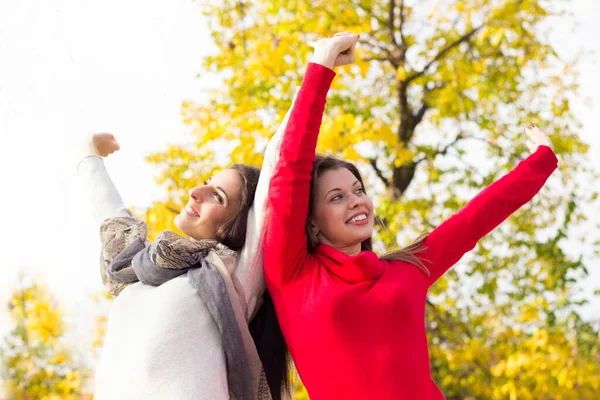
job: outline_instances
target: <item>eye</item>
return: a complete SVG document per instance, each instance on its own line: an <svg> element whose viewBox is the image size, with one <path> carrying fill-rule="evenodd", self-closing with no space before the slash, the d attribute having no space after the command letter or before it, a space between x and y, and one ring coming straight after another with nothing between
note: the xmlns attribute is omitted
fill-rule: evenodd
<svg viewBox="0 0 600 400"><path fill-rule="evenodd" d="M217 192L216 191L214 192L213 193L214 198L218 201L219 204L223 204L223 199L221 195Z"/></svg>
<svg viewBox="0 0 600 400"><path fill-rule="evenodd" d="M356 193L366 194L365 193L365 192L364 188L360 187L362 188L358 188L356 191Z"/></svg>
<svg viewBox="0 0 600 400"><path fill-rule="evenodd" d="M330 201L334 201L342 199L342 195L340 194L333 196L330 200Z"/></svg>

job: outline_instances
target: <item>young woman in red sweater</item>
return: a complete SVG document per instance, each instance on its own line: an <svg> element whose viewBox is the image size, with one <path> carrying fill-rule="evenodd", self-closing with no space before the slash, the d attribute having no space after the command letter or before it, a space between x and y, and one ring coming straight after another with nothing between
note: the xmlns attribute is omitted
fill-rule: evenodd
<svg viewBox="0 0 600 400"><path fill-rule="evenodd" d="M428 288L483 237L534 196L558 165L547 136L537 128L528 129L532 154L511 172L484 190L462 209L413 246L381 258L371 251L374 214L372 202L366 194L359 172L352 164L321 157L315 164L315 149L328 91L335 74L332 67L352 63L358 35L344 33L318 41L289 120L280 151L280 158L269 189L270 210L264 239L266 284L274 300L281 327L298 370L312 400L351 399L408 399L412 400L443 399L443 395L431 377L425 323L425 305Z"/></svg>

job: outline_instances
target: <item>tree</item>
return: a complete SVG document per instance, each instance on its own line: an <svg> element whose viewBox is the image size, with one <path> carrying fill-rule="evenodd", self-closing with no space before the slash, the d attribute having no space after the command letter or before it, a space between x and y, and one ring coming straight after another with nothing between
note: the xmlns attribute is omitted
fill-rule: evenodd
<svg viewBox="0 0 600 400"><path fill-rule="evenodd" d="M173 220L169 209L181 209L187 189L200 183L222 166L222 160L260 165L262 150L289 106L296 85L300 84L310 50L306 42L341 30L361 33L359 58L354 66L339 71L330 94L317 150L339 155L360 165L368 179L382 223L378 228L378 251L407 244L419 234L429 231L465 204L468 199L512 168L526 154L520 127L536 123L550 134L561 161L560 169L536 198L485 239L433 288L428 304L428 323L433 375L449 398L591 398L600 388L598 327L581 320L576 308L577 283L587 275L586 259L598 255L597 232L580 234L587 218L581 205L597 201L597 193L585 184L596 178L586 157L588 146L576 135L579 125L570 108L578 89L576 60L563 60L548 41L548 32L555 23L573 20L565 10L568 2L561 0L459 0L442 2L397 0L384 1L233 1L201 2L217 51L205 59L203 70L221 78L223 84L211 91L203 102L184 101L181 111L196 140L192 147L174 146L147 158L162 169L157 181L167 187L168 198L149 209L146 216L153 232L174 227L163 222Z"/></svg>
<svg viewBox="0 0 600 400"><path fill-rule="evenodd" d="M62 313L47 289L42 284L20 277L20 286L11 296L8 307L15 326L4 339L4 343L0 348L0 357L5 383L15 400L45 400L76 399L80 393L83 381L88 372L75 361L71 352L64 342L65 326Z"/></svg>

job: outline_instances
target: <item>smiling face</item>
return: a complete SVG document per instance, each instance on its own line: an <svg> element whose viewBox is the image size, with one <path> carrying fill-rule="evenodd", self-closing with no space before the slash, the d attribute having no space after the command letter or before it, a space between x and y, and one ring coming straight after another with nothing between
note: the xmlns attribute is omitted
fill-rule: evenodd
<svg viewBox="0 0 600 400"><path fill-rule="evenodd" d="M357 255L361 250L361 243L372 236L374 223L373 204L371 200L366 194L360 180L348 169L344 167L326 170L317 178L316 187L309 227L312 235L317 239L320 244L326 244L351 255Z"/></svg>
<svg viewBox="0 0 600 400"><path fill-rule="evenodd" d="M193 239L199 240L206 239L217 239L217 233L220 227L227 221L233 218L240 211L241 201L242 182L239 172L233 169L225 169L212 177L206 185L195 187L189 191L190 198L186 206L174 219L175 226L185 234Z"/></svg>

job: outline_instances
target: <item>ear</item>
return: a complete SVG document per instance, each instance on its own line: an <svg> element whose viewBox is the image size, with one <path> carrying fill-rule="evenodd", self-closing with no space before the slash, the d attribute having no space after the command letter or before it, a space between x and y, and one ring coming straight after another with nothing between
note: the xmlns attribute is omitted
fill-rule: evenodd
<svg viewBox="0 0 600 400"><path fill-rule="evenodd" d="M311 235L316 238L319 232L319 230L312 218L309 218L308 224Z"/></svg>
<svg viewBox="0 0 600 400"><path fill-rule="evenodd" d="M309 238L309 239L313 246L314 247L318 246L320 241L318 237L319 231L318 227L316 225L312 219L313 218L309 218L308 222Z"/></svg>

